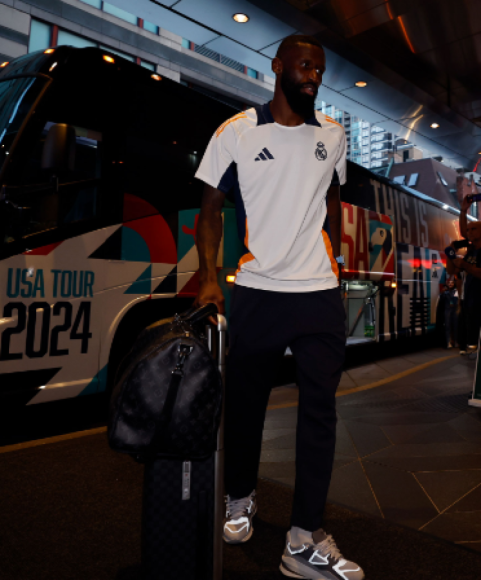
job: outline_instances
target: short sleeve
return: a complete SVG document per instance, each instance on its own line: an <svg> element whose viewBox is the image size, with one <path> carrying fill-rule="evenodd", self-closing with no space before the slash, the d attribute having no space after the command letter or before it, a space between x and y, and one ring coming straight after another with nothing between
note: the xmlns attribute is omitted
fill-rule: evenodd
<svg viewBox="0 0 481 580"><path fill-rule="evenodd" d="M335 166L335 173L337 173L339 185L344 185L346 182L346 158L347 142L345 133L343 130L342 134L338 155Z"/></svg>
<svg viewBox="0 0 481 580"><path fill-rule="evenodd" d="M236 165L236 132L232 124L227 121L214 133L207 147L195 177L203 181L209 185L226 193L231 189Z"/></svg>

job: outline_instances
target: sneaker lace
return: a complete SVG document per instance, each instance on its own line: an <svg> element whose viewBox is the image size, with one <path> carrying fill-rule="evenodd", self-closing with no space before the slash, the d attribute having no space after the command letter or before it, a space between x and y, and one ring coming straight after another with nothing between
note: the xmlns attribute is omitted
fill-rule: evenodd
<svg viewBox="0 0 481 580"><path fill-rule="evenodd" d="M332 536L333 535L327 535L327 537L318 544L317 543L316 547L321 553L324 556L330 555L333 558L337 560L343 557Z"/></svg>
<svg viewBox="0 0 481 580"><path fill-rule="evenodd" d="M250 505L253 496L252 494L244 498L236 499L231 498L228 494L226 497L226 506L227 516L235 519L244 515Z"/></svg>

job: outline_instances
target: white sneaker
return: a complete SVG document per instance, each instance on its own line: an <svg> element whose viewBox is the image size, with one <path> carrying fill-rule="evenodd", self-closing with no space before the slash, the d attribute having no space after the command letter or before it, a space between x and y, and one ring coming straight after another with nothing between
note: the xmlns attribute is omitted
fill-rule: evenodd
<svg viewBox="0 0 481 580"><path fill-rule="evenodd" d="M252 520L257 510L256 497L256 493L255 490L248 496L240 499L234 499L226 495L226 518L224 522L223 536L224 542L231 544L237 544L246 542L252 537L253 531Z"/></svg>
<svg viewBox="0 0 481 580"><path fill-rule="evenodd" d="M286 545L279 571L287 577L312 580L363 580L365 576L360 566L343 558L332 536L323 532L324 536L318 544L306 542L299 546L292 546L291 541L291 533L288 531Z"/></svg>

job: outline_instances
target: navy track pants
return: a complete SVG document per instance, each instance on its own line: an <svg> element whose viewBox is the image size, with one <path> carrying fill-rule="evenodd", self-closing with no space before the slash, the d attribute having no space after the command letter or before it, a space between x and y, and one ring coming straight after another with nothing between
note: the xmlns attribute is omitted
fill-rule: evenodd
<svg viewBox="0 0 481 580"><path fill-rule="evenodd" d="M323 514L330 482L335 448L337 417L335 395L340 380L345 354L345 314L339 288L313 292L289 293L259 290L236 285L233 291L230 324L230 343L227 367L225 428L225 475L226 493L235 498L246 497L256 488L266 410L271 388L286 348L290 347L296 360L299 397L296 449L296 482L291 525L313 532L322 526Z"/></svg>

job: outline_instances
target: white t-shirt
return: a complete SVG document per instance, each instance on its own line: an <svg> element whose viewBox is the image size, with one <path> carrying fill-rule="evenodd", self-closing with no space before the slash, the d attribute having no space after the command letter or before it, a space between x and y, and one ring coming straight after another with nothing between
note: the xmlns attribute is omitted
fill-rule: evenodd
<svg viewBox="0 0 481 580"><path fill-rule="evenodd" d="M332 251L326 205L326 195L331 183L343 185L346 180L346 140L343 126L320 112L304 124L294 127L284 126L274 122L268 103L235 115L220 126L210 141L195 177L226 193L234 191L239 234L247 252L240 259L235 284L263 290L289 292L307 292L337 287L337 265ZM337 171L338 182L334 176Z"/></svg>

